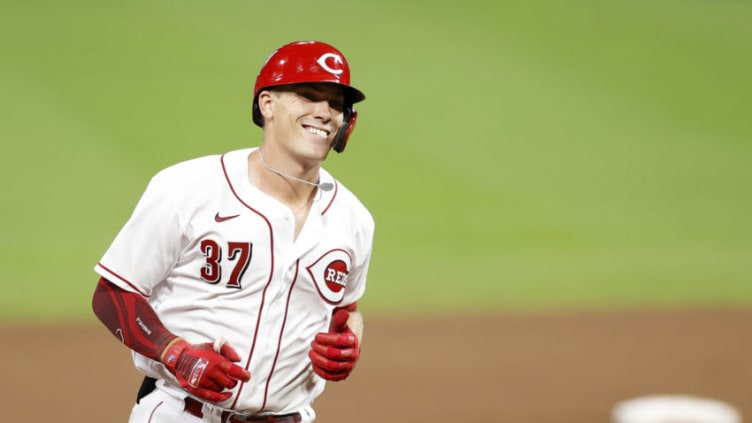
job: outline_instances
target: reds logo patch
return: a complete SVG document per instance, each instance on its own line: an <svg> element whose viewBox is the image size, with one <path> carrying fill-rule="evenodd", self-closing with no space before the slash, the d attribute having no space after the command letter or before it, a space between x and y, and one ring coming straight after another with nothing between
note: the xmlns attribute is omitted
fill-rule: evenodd
<svg viewBox="0 0 752 423"><path fill-rule="evenodd" d="M336 304L343 301L351 264L351 257L343 250L332 250L324 255L311 265L306 268L314 283L321 297L330 304Z"/></svg>

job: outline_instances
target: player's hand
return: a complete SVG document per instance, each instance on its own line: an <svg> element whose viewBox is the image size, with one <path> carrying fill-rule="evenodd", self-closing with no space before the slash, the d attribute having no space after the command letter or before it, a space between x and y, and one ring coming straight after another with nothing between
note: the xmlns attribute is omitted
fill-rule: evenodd
<svg viewBox="0 0 752 423"><path fill-rule="evenodd" d="M220 352L215 352L215 344L209 343L196 345L190 344L183 339L179 339L168 346L162 355L162 361L170 372L174 374L182 387L192 394L212 402L220 402L229 399L233 393L223 391L234 388L239 381L249 381L250 373L242 367L232 364L241 360L237 352L230 346L221 342L216 345Z"/></svg>
<svg viewBox="0 0 752 423"><path fill-rule="evenodd" d="M329 332L317 334L312 342L309 357L313 365L314 372L323 378L330 381L339 381L347 378L353 369L360 355L360 341L353 331L348 327L347 322L350 313L343 308L334 313Z"/></svg>

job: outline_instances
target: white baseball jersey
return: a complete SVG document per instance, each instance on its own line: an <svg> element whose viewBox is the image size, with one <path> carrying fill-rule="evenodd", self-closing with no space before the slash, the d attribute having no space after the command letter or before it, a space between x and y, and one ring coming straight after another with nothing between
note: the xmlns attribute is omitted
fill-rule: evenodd
<svg viewBox="0 0 752 423"><path fill-rule="evenodd" d="M334 190L318 191L307 219L298 237L294 238L294 217L289 208L256 188L248 181L248 157L254 149L244 149L225 154L194 159L167 168L153 177L133 213L95 268L96 272L121 288L142 294L154 308L167 329L191 343L211 342L222 336L244 358L239 365L251 371L251 381L236 385L233 397L220 406L244 412L284 414L294 412L312 415L311 403L324 389L325 381L313 373L308 355L315 333L327 332L333 308L350 304L360 299L364 293L373 240L374 222L370 213L353 194L322 168L320 181L334 183ZM134 364L145 374L162 380L161 388L186 396L176 380L160 363L134 352Z"/></svg>

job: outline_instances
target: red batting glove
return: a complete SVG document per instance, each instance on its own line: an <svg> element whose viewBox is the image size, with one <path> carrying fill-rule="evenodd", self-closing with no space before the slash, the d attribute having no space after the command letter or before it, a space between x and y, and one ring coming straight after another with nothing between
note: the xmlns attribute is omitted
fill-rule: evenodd
<svg viewBox="0 0 752 423"><path fill-rule="evenodd" d="M196 345L190 344L183 339L179 339L169 345L162 355L162 361L170 372L174 374L182 387L192 394L212 402L220 402L229 399L233 393L222 391L234 388L238 381L248 381L250 377L250 372L232 363L242 360L237 352L227 344L222 344L219 354L215 352L213 343L208 343Z"/></svg>
<svg viewBox="0 0 752 423"><path fill-rule="evenodd" d="M358 338L347 325L349 313L346 309L340 309L334 313L329 332L317 334L312 342L309 357L313 365L314 372L323 378L330 381L337 381L346 379L353 369L360 355L360 343Z"/></svg>

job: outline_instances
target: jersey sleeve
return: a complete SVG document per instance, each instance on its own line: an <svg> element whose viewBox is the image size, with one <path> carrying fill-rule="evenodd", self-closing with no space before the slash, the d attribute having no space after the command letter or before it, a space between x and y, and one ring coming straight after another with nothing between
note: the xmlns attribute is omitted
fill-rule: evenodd
<svg viewBox="0 0 752 423"><path fill-rule="evenodd" d="M359 301L364 294L366 289L366 282L372 254L374 227L374 222L372 216L366 211L364 219L364 224L359 236L357 237L358 251L362 252L359 256L360 260L356 260L348 277L348 288L343 299L343 304L348 305Z"/></svg>
<svg viewBox="0 0 752 423"><path fill-rule="evenodd" d="M157 283L165 278L171 268L177 260L180 252L187 238L183 232L175 192L176 188L164 174L157 174L148 185L129 219L117 235L102 258L95 267L95 271L111 282L126 290L136 292L148 297Z"/></svg>

